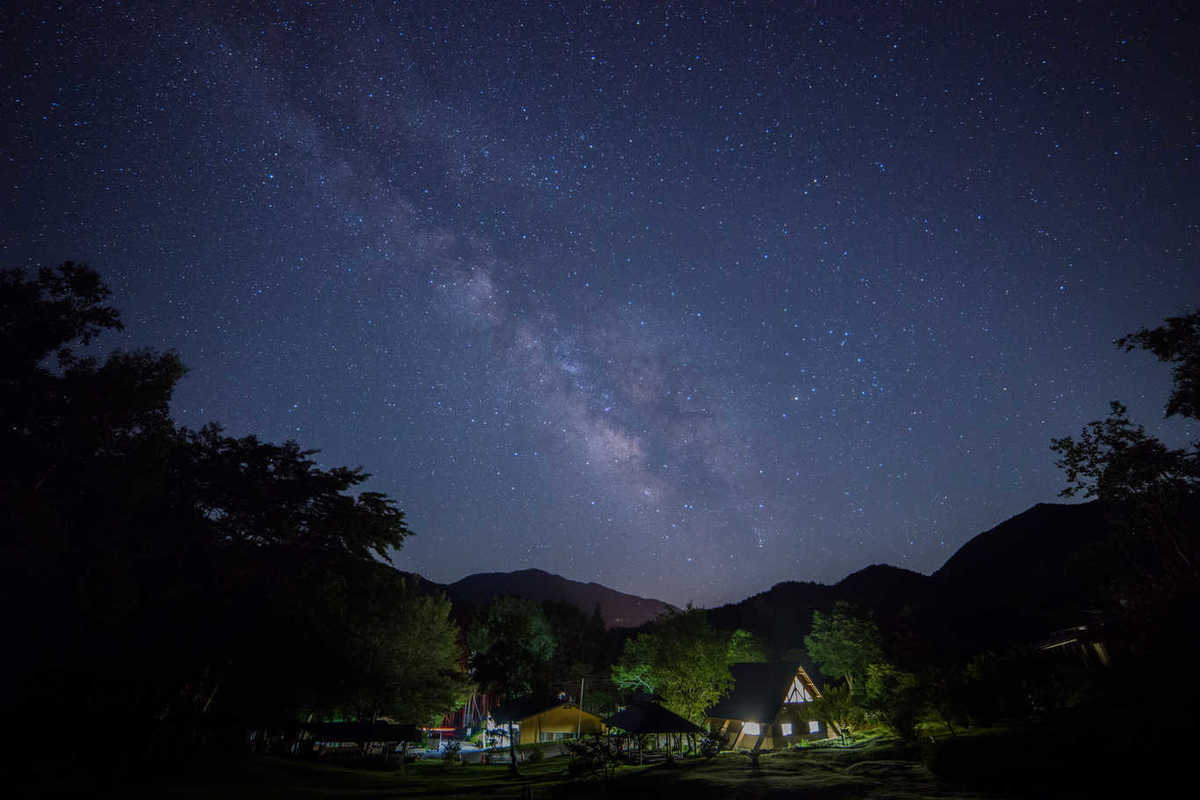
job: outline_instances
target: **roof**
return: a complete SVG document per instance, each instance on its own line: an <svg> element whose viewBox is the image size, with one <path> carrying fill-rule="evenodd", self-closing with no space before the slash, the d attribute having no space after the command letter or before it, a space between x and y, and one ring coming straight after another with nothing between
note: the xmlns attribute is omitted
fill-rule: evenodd
<svg viewBox="0 0 1200 800"><path fill-rule="evenodd" d="M619 728L630 733L703 733L702 729L689 721L655 703L647 702L637 702L629 705L625 710L621 711L605 720L606 725Z"/></svg>
<svg viewBox="0 0 1200 800"><path fill-rule="evenodd" d="M578 705L556 699L530 695L505 702L491 713L492 718L499 723L506 723L510 721L516 723L550 710L558 708L578 709ZM590 712L584 711L581 713L600 718Z"/></svg>
<svg viewBox="0 0 1200 800"><path fill-rule="evenodd" d="M794 661L780 662L752 663L736 663L729 666L734 682L732 691L707 712L707 717L767 722L775 719L791 686L792 679L802 667Z"/></svg>

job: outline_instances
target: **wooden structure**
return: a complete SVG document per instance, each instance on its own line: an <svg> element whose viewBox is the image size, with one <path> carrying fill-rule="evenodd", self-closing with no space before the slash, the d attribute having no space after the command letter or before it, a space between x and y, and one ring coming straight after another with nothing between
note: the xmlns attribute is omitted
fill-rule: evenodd
<svg viewBox="0 0 1200 800"><path fill-rule="evenodd" d="M642 756L642 737L648 735L659 737L663 735L667 736L667 748L668 758L672 748L672 740L678 740L678 746L674 749L681 749L683 735L693 736L704 732L700 727L655 703L648 701L639 701L631 704L623 710L611 716L603 722L611 728L617 728L637 738L640 760Z"/></svg>
<svg viewBox="0 0 1200 800"><path fill-rule="evenodd" d="M823 722L814 718L807 710L807 704L820 695L809 671L793 662L769 662L765 663L738 663L730 665L735 684L731 692L707 713L707 721L710 731L724 735L732 749L781 749L804 740L826 739L832 735Z"/></svg>
<svg viewBox="0 0 1200 800"><path fill-rule="evenodd" d="M528 697L503 703L492 715L496 723L506 724L512 722L514 728L519 728L518 743L522 745L543 742L552 742L584 735L604 733L605 729L603 720L599 716L583 710L575 704L559 700L541 701Z"/></svg>

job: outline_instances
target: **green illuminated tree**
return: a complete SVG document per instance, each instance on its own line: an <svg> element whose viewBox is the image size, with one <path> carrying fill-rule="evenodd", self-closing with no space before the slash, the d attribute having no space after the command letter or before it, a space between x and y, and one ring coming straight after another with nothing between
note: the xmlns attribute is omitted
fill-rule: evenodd
<svg viewBox="0 0 1200 800"><path fill-rule="evenodd" d="M855 701L848 686L834 685L826 685L822 690L820 696L815 698L806 707L809 713L837 731L843 745L848 743L853 736L853 731L863 720L864 712Z"/></svg>
<svg viewBox="0 0 1200 800"><path fill-rule="evenodd" d="M712 629L703 610L690 607L684 611L669 611L658 618L650 632L639 634L627 642L620 661L613 669L613 680L620 688L654 693L662 698L664 706L694 722L702 722L705 714L731 687L732 681L729 668L730 638Z"/></svg>
<svg viewBox="0 0 1200 800"><path fill-rule="evenodd" d="M803 640L808 654L826 675L842 677L853 694L855 682L860 683L866 676L870 664L883 662L882 640L878 626L870 619L856 615L852 607L843 601L839 601L831 614L827 615L815 610L813 614L812 632Z"/></svg>

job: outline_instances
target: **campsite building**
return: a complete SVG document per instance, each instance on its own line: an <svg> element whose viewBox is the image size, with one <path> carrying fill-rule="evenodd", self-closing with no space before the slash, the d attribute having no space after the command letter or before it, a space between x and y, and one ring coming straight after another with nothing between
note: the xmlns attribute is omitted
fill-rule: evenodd
<svg viewBox="0 0 1200 800"><path fill-rule="evenodd" d="M494 722L504 725L511 721L518 734L517 743L522 745L543 742L552 742L584 735L604 733L604 722L599 716L583 710L575 704L559 700L539 701L529 696L501 704L493 714Z"/></svg>
<svg viewBox="0 0 1200 800"><path fill-rule="evenodd" d="M730 665L734 684L732 691L708 712L707 720L710 731L724 735L732 749L753 748L761 737L760 749L781 749L801 741L829 738L831 734L824 723L808 712L808 704L820 695L808 671L794 662L769 662L765 663L737 663Z"/></svg>

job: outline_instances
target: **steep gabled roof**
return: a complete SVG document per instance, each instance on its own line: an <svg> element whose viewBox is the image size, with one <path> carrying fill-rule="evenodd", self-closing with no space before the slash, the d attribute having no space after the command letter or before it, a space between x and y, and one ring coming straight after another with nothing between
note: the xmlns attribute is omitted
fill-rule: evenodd
<svg viewBox="0 0 1200 800"><path fill-rule="evenodd" d="M657 704L649 702L632 703L624 710L606 719L605 724L611 727L616 727L633 734L650 733L703 733L701 728Z"/></svg>
<svg viewBox="0 0 1200 800"><path fill-rule="evenodd" d="M707 712L708 717L715 718L765 722L774 720L781 707L796 675L802 667L793 661L760 663L736 663L729 666L735 683L732 691Z"/></svg>

